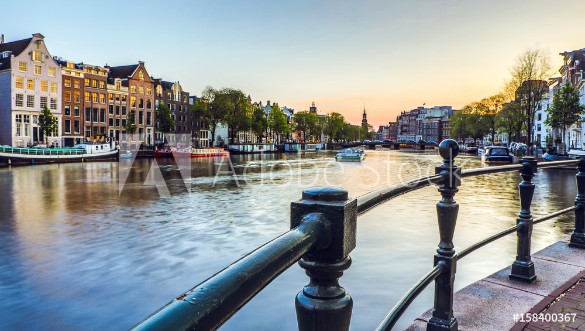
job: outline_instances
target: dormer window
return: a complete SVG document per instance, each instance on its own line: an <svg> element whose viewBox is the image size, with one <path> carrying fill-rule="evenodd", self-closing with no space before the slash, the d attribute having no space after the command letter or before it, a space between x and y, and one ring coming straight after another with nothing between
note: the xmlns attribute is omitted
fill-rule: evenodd
<svg viewBox="0 0 585 331"><path fill-rule="evenodd" d="M140 71L139 74L139 79L142 81L144 81L144 75L142 71Z"/></svg>

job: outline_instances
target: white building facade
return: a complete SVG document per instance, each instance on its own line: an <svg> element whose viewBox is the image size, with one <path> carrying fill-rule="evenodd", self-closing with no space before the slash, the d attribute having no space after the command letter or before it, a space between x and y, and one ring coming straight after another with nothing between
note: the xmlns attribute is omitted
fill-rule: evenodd
<svg viewBox="0 0 585 331"><path fill-rule="evenodd" d="M55 115L58 121L58 130L47 137L48 143L55 146L60 146L61 138L61 104L61 93L62 75L60 67L48 52L42 34L36 33L32 38L6 43L0 37L0 145L8 145L16 147L24 147L39 143L44 143L45 139L38 125L38 118L45 106Z"/></svg>

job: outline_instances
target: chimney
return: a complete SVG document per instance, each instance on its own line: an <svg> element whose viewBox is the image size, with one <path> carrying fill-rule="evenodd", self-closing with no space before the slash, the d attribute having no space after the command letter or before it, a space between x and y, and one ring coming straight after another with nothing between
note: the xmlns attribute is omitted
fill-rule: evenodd
<svg viewBox="0 0 585 331"><path fill-rule="evenodd" d="M1 34L0 37L0 44L3 44L4 42L4 34Z"/></svg>

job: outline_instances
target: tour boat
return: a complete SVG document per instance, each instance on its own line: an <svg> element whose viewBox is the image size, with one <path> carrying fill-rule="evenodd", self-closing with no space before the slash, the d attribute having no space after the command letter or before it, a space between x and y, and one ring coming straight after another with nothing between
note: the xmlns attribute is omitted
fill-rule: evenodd
<svg viewBox="0 0 585 331"><path fill-rule="evenodd" d="M342 150L341 150L337 153L335 157L336 161L351 162L360 162L365 158L365 154L363 150L354 148L347 148Z"/></svg>
<svg viewBox="0 0 585 331"><path fill-rule="evenodd" d="M491 146L486 148L485 147L485 151L481 156L482 162L490 164L497 163L513 163L515 157L511 156L507 147L499 146Z"/></svg>
<svg viewBox="0 0 585 331"><path fill-rule="evenodd" d="M6 146L0 146L0 163L6 163L10 165L41 164L46 163L88 162L93 161L101 161L114 160L118 159L118 150L108 143L103 144L78 144L71 148L22 148Z"/></svg>

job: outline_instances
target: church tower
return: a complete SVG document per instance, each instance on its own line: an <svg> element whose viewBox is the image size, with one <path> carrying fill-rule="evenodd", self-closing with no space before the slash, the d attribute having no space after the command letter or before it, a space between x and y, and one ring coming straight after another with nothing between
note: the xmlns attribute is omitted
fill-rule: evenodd
<svg viewBox="0 0 585 331"><path fill-rule="evenodd" d="M363 110L362 129L363 127L365 130L369 130L368 129L367 114L366 113L365 106Z"/></svg>

